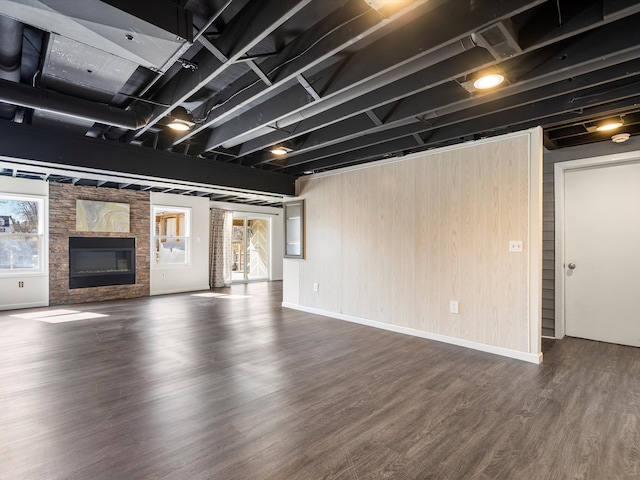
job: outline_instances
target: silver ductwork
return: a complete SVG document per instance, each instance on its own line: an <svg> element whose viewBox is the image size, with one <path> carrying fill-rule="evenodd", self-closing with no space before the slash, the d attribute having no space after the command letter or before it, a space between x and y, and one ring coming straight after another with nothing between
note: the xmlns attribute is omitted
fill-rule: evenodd
<svg viewBox="0 0 640 480"><path fill-rule="evenodd" d="M20 70L22 50L23 24L10 18L0 15L0 78L14 82L20 82Z"/></svg>
<svg viewBox="0 0 640 480"><path fill-rule="evenodd" d="M125 110L44 89L40 89L6 80L0 80L0 101L24 107L104 124L131 130L136 130L147 124L151 116L151 110L143 113L137 110Z"/></svg>
<svg viewBox="0 0 640 480"><path fill-rule="evenodd" d="M190 13L171 0L154 0L154 2L141 2L121 0L110 0L106 2L98 0L69 1L65 0L1 0L0 5L0 14L18 20L26 25L30 25L47 32L57 33L68 38L153 70L164 71L171 66L174 56L188 47L193 28Z"/></svg>

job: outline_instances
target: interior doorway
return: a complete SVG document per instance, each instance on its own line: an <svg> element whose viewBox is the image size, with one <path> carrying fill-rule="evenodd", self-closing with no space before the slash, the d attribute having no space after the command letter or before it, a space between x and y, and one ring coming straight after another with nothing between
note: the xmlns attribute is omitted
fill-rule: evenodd
<svg viewBox="0 0 640 480"><path fill-rule="evenodd" d="M640 286L640 159L636 158L620 158L615 156L556 164L556 278L558 287L556 311L564 317L556 322L561 334L601 341L640 347L640 308L636 300Z"/></svg>
<svg viewBox="0 0 640 480"><path fill-rule="evenodd" d="M238 213L234 213L233 223L232 244L233 255L232 260L232 282L263 281L269 279L270 265L270 235L271 223L269 218L260 218Z"/></svg>

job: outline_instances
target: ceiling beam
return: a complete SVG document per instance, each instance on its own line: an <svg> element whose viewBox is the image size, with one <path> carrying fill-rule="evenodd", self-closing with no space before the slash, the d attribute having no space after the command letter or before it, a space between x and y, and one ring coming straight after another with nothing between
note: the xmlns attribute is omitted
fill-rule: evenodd
<svg viewBox="0 0 640 480"><path fill-rule="evenodd" d="M492 0L479 0L472 5L449 2L351 55L339 64L335 64L308 78L309 82L323 99L316 101L303 89L292 88L283 94L278 95L239 115L230 121L216 127L204 142L204 151L209 150L228 143L238 136L246 137L247 133L267 126L284 118L282 105L290 105L289 111L294 113L299 111L306 117L311 116L305 107L325 104L314 111L315 115L334 106L339 101L328 101L342 93L351 92L339 99L340 103L354 98L460 53L472 46L463 44L461 40L468 39L471 34L501 18L507 18L544 2L537 0L515 0L497 3ZM449 18L459 18L455 23L448 22ZM471 11L464 13L465 7ZM417 61L424 58L423 64Z"/></svg>
<svg viewBox="0 0 640 480"><path fill-rule="evenodd" d="M524 91L518 94L508 95L501 91L483 95L482 102L469 102L462 100L456 105L455 99L460 97L461 88L452 82L431 90L428 96L413 101L410 105L419 105L412 114L388 124L366 130L364 124L355 117L311 134L288 155L290 166L317 155L316 151L335 144L335 151L339 151L340 145L344 143L350 149L354 141L365 142L389 140L397 137L398 132L407 133L407 129L399 129L410 122L408 128L416 133L425 130L423 126L413 121L417 115L424 114L434 128L442 129L458 123L476 118L480 119L489 113L503 111L557 97L563 94L578 93L588 87L590 92L599 85L607 84L606 89L611 91L613 82L640 74L640 58L635 60L572 78L572 82L556 82L548 86ZM579 95L573 95L571 103L568 107L580 108L577 102ZM613 98L621 93L621 89L610 92ZM560 103L556 103L559 110L565 106ZM376 132L378 137L372 137Z"/></svg>
<svg viewBox="0 0 640 480"><path fill-rule="evenodd" d="M433 68L421 70L400 80L368 93L357 97L343 104L295 124L286 129L295 132L278 131L256 138L245 143L241 146L240 155L248 155L283 141L295 138L332 125L344 120L397 101L403 97L410 96L443 83L449 78L457 76L466 71L473 71L481 65L490 65L495 60L485 49L475 48L437 64L437 68ZM273 157L266 152L247 164L254 165L271 161ZM384 114L374 110L375 114L385 123L390 113ZM470 97L467 92L459 88L460 99Z"/></svg>
<svg viewBox="0 0 640 480"><path fill-rule="evenodd" d="M192 61L200 66L196 71L186 70L181 70L153 97L154 101L168 106L154 106L152 117L147 125L134 133L136 139L170 112L213 80L286 21L311 2L313 0L265 0L251 2L237 15L229 22L224 31L216 40L214 44L226 57L228 61L222 61L205 48L198 53Z"/></svg>
<svg viewBox="0 0 640 480"><path fill-rule="evenodd" d="M493 93L472 96L462 89L451 84L439 85L434 75L455 77L461 66L460 59L466 64L472 51L441 63L438 68L421 72L389 87L397 86L398 93L408 90L405 85L411 86L414 77L428 86L436 85L393 104L374 112L386 121L383 129L390 129L422 116L437 117L462 110L461 117L471 107L494 101L496 96L508 97L530 91L541 99L546 97L538 87L551 85L546 95L556 95L563 91L574 91L587 86L592 82L608 81L634 73L637 63L623 63L640 57L640 32L637 28L640 14L617 23L608 25L582 35L577 39L560 48L554 45L528 53L502 64L505 73L515 69L520 64L537 64L536 68L515 79L513 83ZM370 99L362 98L328 111L324 115L305 120L294 126L295 134L285 138L286 132L275 132L267 136L267 140L277 142L291 139L309 133L302 142L296 143L290 157L331 144L349 140L382 129L373 125L367 127L355 118L347 122L352 115L350 108L356 108L358 100L368 103ZM245 164L256 165L272 161L274 157L265 152L250 158ZM257 150L261 145L257 139L242 147L240 154L245 155ZM602 71L602 74L584 75L595 71ZM619 65L619 68L607 69L611 65ZM388 94L392 94L395 88L389 88ZM384 99L386 91L379 95ZM569 79L574 83L565 83ZM377 94L381 89L371 93Z"/></svg>
<svg viewBox="0 0 640 480"><path fill-rule="evenodd" d="M262 192L290 195L295 193L293 177L274 172L180 155L169 152L91 138L79 138L52 131L40 131L34 127L1 122L0 127L0 157L20 161L36 162L40 164L71 166L83 170L106 173L123 173L138 177L156 179L169 179L209 186L220 186Z"/></svg>
<svg viewBox="0 0 640 480"><path fill-rule="evenodd" d="M176 140L176 144L182 142L213 126L217 125L231 117L249 104L279 88L302 74L333 57L340 52L383 28L387 28L390 22L407 14L426 2L426 0L417 0L384 19L374 10L363 6L365 11L354 16L352 9L346 7L337 10L289 44L280 52L260 63L261 70L272 80L272 86L266 86L261 82L256 82L252 76L245 75L228 87L213 97L194 113L200 117L206 116L207 120L188 133ZM444 0L433 0L427 3L430 7L440 3Z"/></svg>
<svg viewBox="0 0 640 480"><path fill-rule="evenodd" d="M443 128L439 126L427 128L423 125L420 132L425 146L413 150L422 150L426 147L440 146L475 136L484 137L520 129L581 118L586 122L603 115L633 107L640 101L637 91L638 78L633 84L619 86L618 91L611 91L605 88L593 87L588 94L578 99L573 92L544 100L517 106L513 108L496 111L486 108L486 114L478 118L466 119ZM336 163L347 162L351 163L373 158L378 158L397 152L399 141L411 134L412 125L388 131L385 136L379 134L359 144L355 141L330 146L306 157L292 159L282 170L294 175L298 175L309 169L315 170L333 167ZM447 117L442 117L445 124Z"/></svg>

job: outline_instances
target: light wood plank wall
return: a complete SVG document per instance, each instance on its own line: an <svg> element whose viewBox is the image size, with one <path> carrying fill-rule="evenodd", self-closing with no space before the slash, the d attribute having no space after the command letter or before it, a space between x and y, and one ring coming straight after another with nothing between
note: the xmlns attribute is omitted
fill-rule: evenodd
<svg viewBox="0 0 640 480"><path fill-rule="evenodd" d="M299 263L299 303L303 306L523 352L529 351L529 168L530 146L528 133L428 153L391 163L375 164L327 175L304 177L298 181L298 195L306 200L306 258ZM508 253L509 240L523 240L523 254ZM459 300L459 315L449 313L450 300ZM319 283L319 292L313 291L313 283Z"/></svg>

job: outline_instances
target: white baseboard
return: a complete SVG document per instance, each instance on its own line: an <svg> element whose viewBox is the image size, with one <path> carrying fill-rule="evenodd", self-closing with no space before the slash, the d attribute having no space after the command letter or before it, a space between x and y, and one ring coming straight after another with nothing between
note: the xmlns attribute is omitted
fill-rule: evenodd
<svg viewBox="0 0 640 480"><path fill-rule="evenodd" d="M49 301L41 301L39 302L15 303L17 304L0 305L0 310L12 310L32 308L45 307L49 306Z"/></svg>
<svg viewBox="0 0 640 480"><path fill-rule="evenodd" d="M150 296L153 296L178 293L196 292L204 290L210 290L211 287L207 284L202 286L193 286L186 288L178 288L170 289L155 291L150 291Z"/></svg>
<svg viewBox="0 0 640 480"><path fill-rule="evenodd" d="M406 327L394 325L362 318L294 304L282 302L283 307L332 318L351 322L386 330L432 340L494 354L528 362L538 364L542 363L542 353L531 353L519 351L471 341L463 339L428 332Z"/></svg>

